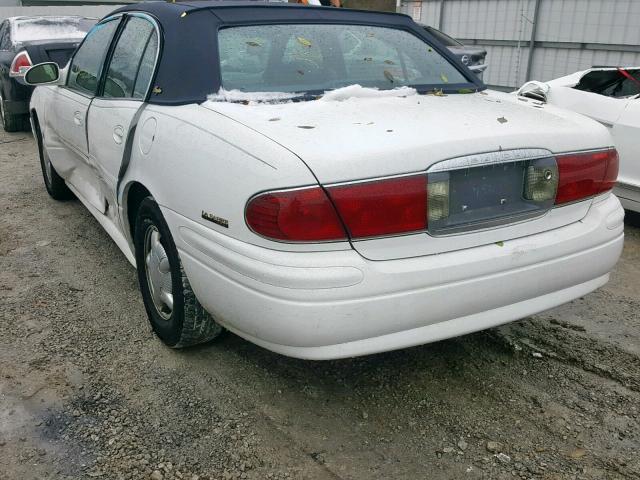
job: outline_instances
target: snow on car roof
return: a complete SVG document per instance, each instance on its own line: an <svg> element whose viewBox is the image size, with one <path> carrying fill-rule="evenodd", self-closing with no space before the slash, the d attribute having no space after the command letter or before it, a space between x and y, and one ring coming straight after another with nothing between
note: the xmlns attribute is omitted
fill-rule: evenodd
<svg viewBox="0 0 640 480"><path fill-rule="evenodd" d="M12 26L11 33L11 39L15 42L24 42L44 40L82 39L96 20L80 16L17 16L8 19Z"/></svg>

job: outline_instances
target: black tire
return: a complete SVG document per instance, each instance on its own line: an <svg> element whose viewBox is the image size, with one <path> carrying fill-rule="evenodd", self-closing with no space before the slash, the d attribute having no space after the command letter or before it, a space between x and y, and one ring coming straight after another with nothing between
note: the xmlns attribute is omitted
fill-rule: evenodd
<svg viewBox="0 0 640 480"><path fill-rule="evenodd" d="M47 191L53 199L61 201L74 198L74 195L52 165L46 152L40 127L36 117L34 121L35 134L37 141L40 162L44 183Z"/></svg>
<svg viewBox="0 0 640 480"><path fill-rule="evenodd" d="M0 119L3 125L4 131L12 133L25 130L25 121L26 115L22 114L17 115L8 113L4 107L4 101L0 98Z"/></svg>
<svg viewBox="0 0 640 480"><path fill-rule="evenodd" d="M184 271L169 229L158 206L151 197L147 197L141 203L137 211L134 238L136 260L139 284L145 308L153 330L166 345L173 348L181 348L210 341L220 335L223 330L204 309L197 300ZM150 247L146 244L157 231L159 235L159 242L162 248L162 254L166 256L157 262L159 271L164 259L168 260L169 272L163 274L169 276L172 292L172 307L170 311L165 304L162 309L157 306L150 284L153 267L149 268L146 259Z"/></svg>

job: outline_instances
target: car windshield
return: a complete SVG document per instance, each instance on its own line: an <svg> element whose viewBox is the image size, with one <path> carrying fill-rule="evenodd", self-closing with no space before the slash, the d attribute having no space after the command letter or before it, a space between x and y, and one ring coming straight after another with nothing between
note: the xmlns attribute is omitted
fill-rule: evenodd
<svg viewBox="0 0 640 480"><path fill-rule="evenodd" d="M356 84L367 87L387 90L405 86L429 89L443 89L470 84L469 80L446 59L424 41L408 32L397 29L372 26L318 24L290 25L233 26L219 31L219 48L222 85L225 90L239 90L247 92L283 92L292 93L324 91Z"/></svg>
<svg viewBox="0 0 640 480"><path fill-rule="evenodd" d="M45 40L72 39L82 39L96 22L95 20L77 17L43 17L41 18L35 18L21 19L16 21L13 33L13 40L18 43Z"/></svg>

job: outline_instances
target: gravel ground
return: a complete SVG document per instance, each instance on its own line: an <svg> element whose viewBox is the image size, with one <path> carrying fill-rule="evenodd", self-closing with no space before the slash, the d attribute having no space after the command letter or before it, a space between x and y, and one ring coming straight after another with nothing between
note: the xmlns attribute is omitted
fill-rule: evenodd
<svg viewBox="0 0 640 480"><path fill-rule="evenodd" d="M640 478L640 220L628 218L624 255L607 286L570 304L501 328L426 346L350 360L308 363L275 355L228 333L212 344L181 351L168 350L150 333L133 269L91 215L76 201L57 203L48 197L42 184L35 145L29 134L1 134L0 139L0 350L0 479L86 478L119 479L559 479Z"/></svg>

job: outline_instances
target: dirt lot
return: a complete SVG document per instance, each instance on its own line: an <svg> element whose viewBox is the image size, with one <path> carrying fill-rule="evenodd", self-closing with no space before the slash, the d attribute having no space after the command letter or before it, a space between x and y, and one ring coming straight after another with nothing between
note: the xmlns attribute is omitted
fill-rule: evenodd
<svg viewBox="0 0 640 480"><path fill-rule="evenodd" d="M48 197L43 187L34 142L28 134L0 134L0 479L85 478L118 479L513 479L585 479L640 478L640 231L638 218L628 220L624 255L607 286L573 303L505 327L431 345L357 359L320 363L294 360L273 354L228 333L212 344L183 351L168 350L151 334L138 291L135 273L115 245L78 201L58 203Z"/></svg>

